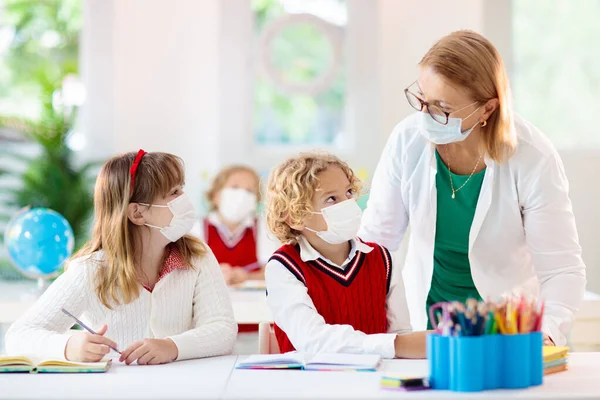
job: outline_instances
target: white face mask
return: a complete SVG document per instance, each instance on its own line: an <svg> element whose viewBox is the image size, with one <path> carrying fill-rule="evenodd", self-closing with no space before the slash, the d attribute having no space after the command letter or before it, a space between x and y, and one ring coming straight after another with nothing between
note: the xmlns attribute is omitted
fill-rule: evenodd
<svg viewBox="0 0 600 400"><path fill-rule="evenodd" d="M246 190L238 188L225 188L221 190L218 211L223 218L229 222L234 223L239 223L256 212L257 202L257 196L253 193L251 193Z"/></svg>
<svg viewBox="0 0 600 400"><path fill-rule="evenodd" d="M168 226L162 227L157 226L145 223L145 225L159 230L166 238L172 242L175 242L181 238L191 230L197 220L197 216L193 204L185 192L165 205L151 205L144 203L138 203L141 205L162 208L169 208L173 216Z"/></svg>
<svg viewBox="0 0 600 400"><path fill-rule="evenodd" d="M463 120L467 119L480 109L479 107L466 117L464 119L449 117L447 125L443 125L437 122L426 112L420 112L420 119L419 123L421 134L429 141L435 144L442 145L463 141L464 141L479 123L478 121L469 129L463 132L461 132Z"/></svg>
<svg viewBox="0 0 600 400"><path fill-rule="evenodd" d="M308 231L314 232L323 240L331 244L340 244L348 241L356 237L361 223L362 211L354 199L350 199L322 209L321 212L313 212L313 214L321 214L327 224L328 229L325 231L315 231L305 226Z"/></svg>

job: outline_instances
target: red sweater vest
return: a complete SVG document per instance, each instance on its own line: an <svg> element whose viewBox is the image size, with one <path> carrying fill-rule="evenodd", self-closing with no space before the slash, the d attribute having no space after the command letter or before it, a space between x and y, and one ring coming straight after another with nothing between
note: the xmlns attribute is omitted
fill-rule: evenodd
<svg viewBox="0 0 600 400"><path fill-rule="evenodd" d="M234 267L241 268L245 268L249 271L253 271L261 267L258 261L256 238L256 224L252 227L247 227L238 241L229 241L221 236L217 228L205 218L204 223L205 240L208 246L210 247L219 263L227 263ZM238 332L258 332L258 325L254 324L243 324L238 326Z"/></svg>
<svg viewBox="0 0 600 400"><path fill-rule="evenodd" d="M298 246L286 245L280 248L271 258L280 262L299 280L306 285L309 295L315 306L317 311L324 319L327 324L341 324L350 325L356 330L369 334L386 333L388 326L386 309L387 293L389 289L391 273L391 257L388 251L384 247L371 243L365 243L374 248L370 253L356 252L354 259L347 265L344 271L328 264L320 259L304 263L300 257ZM276 324L274 329L281 353L295 350L287 336Z"/></svg>
<svg viewBox="0 0 600 400"><path fill-rule="evenodd" d="M219 263L227 263L234 267L245 267L250 271L259 268L257 253L257 245L255 235L255 227L248 227L238 241L231 242L221 236L217 228L206 219L204 222L206 244L210 247Z"/></svg>

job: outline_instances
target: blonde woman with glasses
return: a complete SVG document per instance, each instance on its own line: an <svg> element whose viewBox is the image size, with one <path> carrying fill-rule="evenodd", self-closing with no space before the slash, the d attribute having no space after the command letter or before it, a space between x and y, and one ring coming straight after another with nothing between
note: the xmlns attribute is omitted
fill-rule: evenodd
<svg viewBox="0 0 600 400"><path fill-rule="evenodd" d="M582 300L586 283L585 269L568 191L568 184L560 157L546 136L531 124L512 112L509 85L503 61L494 46L481 35L470 31L457 31L443 38L428 51L419 64L419 76L405 90L406 99L417 112L400 122L395 128L387 143L374 176L368 205L359 234L363 240L377 242L393 251L398 249L409 224L411 232L405 264L408 302L414 329L424 329L427 321L426 310L432 304L471 297L487 299L511 291L540 296L546 301L543 328L546 344L564 345L574 316Z"/></svg>

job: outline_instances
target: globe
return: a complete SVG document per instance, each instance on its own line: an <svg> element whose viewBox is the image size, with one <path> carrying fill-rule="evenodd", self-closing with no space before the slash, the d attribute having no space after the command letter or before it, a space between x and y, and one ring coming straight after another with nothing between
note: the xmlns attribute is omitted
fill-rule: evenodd
<svg viewBox="0 0 600 400"><path fill-rule="evenodd" d="M67 220L60 214L52 210L44 208L35 208L22 211L13 218L6 227L5 244L12 262L22 274L30 278L35 278L41 281L45 278L49 278L57 273L65 261L72 253L74 246L74 236L73 231Z"/></svg>

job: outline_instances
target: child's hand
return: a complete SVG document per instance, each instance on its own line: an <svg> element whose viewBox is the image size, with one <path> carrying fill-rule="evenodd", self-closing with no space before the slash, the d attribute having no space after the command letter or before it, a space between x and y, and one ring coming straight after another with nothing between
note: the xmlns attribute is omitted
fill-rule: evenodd
<svg viewBox="0 0 600 400"><path fill-rule="evenodd" d="M117 348L117 344L111 340L103 336L107 330L107 326L106 324L97 332L99 334L95 335L87 332L79 332L70 337L65 348L65 356L68 361L89 362L99 362L104 356L110 352L110 347Z"/></svg>
<svg viewBox="0 0 600 400"><path fill-rule="evenodd" d="M169 363L177 359L178 355L178 349L174 342L170 339L144 339L135 342L122 352L119 361L124 362L128 365L137 360L138 365L152 365Z"/></svg>
<svg viewBox="0 0 600 400"><path fill-rule="evenodd" d="M235 284L242 283L248 280L249 276L248 272L243 268L232 268L230 275L231 280L230 284Z"/></svg>
<svg viewBox="0 0 600 400"><path fill-rule="evenodd" d="M543 345L546 346L555 346L555 344L550 337L546 334L544 334L543 337Z"/></svg>
<svg viewBox="0 0 600 400"><path fill-rule="evenodd" d="M230 264L225 263L221 263L220 265L222 274L223 274L225 280L228 285L232 283L232 273L233 269Z"/></svg>

